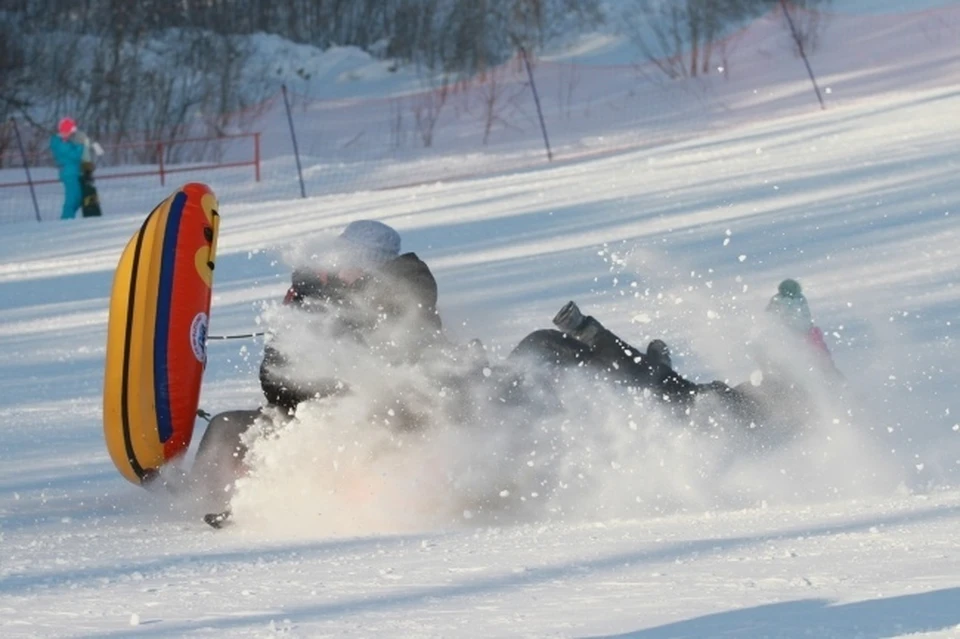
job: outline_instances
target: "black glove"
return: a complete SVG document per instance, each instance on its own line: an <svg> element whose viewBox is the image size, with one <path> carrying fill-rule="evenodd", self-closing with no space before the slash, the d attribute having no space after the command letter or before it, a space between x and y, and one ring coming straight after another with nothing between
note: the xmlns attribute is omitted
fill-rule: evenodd
<svg viewBox="0 0 960 639"><path fill-rule="evenodd" d="M564 332L572 335L576 335L577 331L583 326L585 319L577 305L574 301L570 301L563 306L553 319L553 324L559 329Z"/></svg>
<svg viewBox="0 0 960 639"><path fill-rule="evenodd" d="M604 330L601 324L591 316L583 316L575 302L569 301L554 317L553 322L561 331L592 347L595 346L599 334Z"/></svg>
<svg viewBox="0 0 960 639"><path fill-rule="evenodd" d="M669 348L665 342L659 339L655 339L648 344L646 354L646 362L651 365L658 364L672 368L671 354Z"/></svg>

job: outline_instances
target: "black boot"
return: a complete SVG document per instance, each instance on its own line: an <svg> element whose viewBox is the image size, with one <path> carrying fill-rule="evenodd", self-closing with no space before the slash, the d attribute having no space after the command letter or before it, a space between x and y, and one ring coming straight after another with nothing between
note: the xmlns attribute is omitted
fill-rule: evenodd
<svg viewBox="0 0 960 639"><path fill-rule="evenodd" d="M593 346L597 336L603 327L600 323L591 316L584 316L575 302L570 301L560 309L553 320L554 325L563 332L590 346Z"/></svg>
<svg viewBox="0 0 960 639"><path fill-rule="evenodd" d="M665 342L659 339L655 339L648 344L645 358L647 363L652 366L660 364L672 369L672 362L669 347Z"/></svg>

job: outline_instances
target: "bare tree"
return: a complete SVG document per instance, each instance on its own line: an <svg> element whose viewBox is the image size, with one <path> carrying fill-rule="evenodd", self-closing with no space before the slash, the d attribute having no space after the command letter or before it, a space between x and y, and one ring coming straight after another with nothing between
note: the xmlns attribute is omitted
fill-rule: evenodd
<svg viewBox="0 0 960 639"><path fill-rule="evenodd" d="M778 5L777 9L782 15L784 28L789 31L794 45L794 53L799 56L813 53L819 45L820 36L826 24L825 17L819 6L823 1L798 0L784 4ZM786 12L789 12L789 17L792 22L792 28L788 21Z"/></svg>
<svg viewBox="0 0 960 639"><path fill-rule="evenodd" d="M712 57L723 47L723 36L746 21L774 8L778 0L679 0L668 2L659 2L655 0L634 0L616 5L621 12L614 16L641 51L644 57L670 78L693 77L710 73L713 67ZM823 0L803 0L804 5L814 6ZM809 36L814 37L817 25L811 22ZM724 71L729 74L729 60L724 60Z"/></svg>
<svg viewBox="0 0 960 639"><path fill-rule="evenodd" d="M415 133L426 146L434 144L439 119L464 78L482 74L481 93L485 141L496 126L507 126L511 98L498 68L521 47L535 55L552 37L590 28L601 21L600 0L234 0L81 0L64 9L63 0L7 0L0 9L0 118L16 113L35 125L26 127L30 146L43 149L58 117L74 115L86 130L105 143L138 142L188 135L215 135L246 129L259 114L257 107L265 97L267 70L252 69L249 33L264 32L319 46L352 45L418 65L429 89L413 107ZM167 149L168 159L184 159L199 151L174 146ZM137 156L114 159L154 161L156 150L141 148ZM395 144L400 144L403 114L397 119ZM10 143L0 131L0 151Z"/></svg>
<svg viewBox="0 0 960 639"><path fill-rule="evenodd" d="M402 98L391 98L389 102L390 112L390 149L397 150L405 146L406 136L406 126L404 118L405 109L405 105Z"/></svg>
<svg viewBox="0 0 960 639"><path fill-rule="evenodd" d="M26 45L24 35L9 21L0 21L0 169L10 162L9 152L14 144L13 128L7 125L8 120L21 112L26 105L25 91L27 87L26 60Z"/></svg>
<svg viewBox="0 0 960 639"><path fill-rule="evenodd" d="M507 111L517 109L517 100L527 90L524 82L510 81L514 74L510 64L506 64L490 68L480 74L474 87L474 91L478 96L481 109L481 119L483 123L483 133L482 144L487 145L493 128L498 125L507 128L517 128L506 116Z"/></svg>
<svg viewBox="0 0 960 639"><path fill-rule="evenodd" d="M421 74L421 81L428 89L416 95L413 99L412 108L415 126L419 134L424 147L431 147L434 141L435 129L441 114L454 89L454 78L448 73L432 74L424 70Z"/></svg>

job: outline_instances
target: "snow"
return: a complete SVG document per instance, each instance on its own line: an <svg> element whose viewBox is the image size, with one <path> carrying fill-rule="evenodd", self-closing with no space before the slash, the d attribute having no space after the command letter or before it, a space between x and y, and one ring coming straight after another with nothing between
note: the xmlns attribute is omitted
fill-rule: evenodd
<svg viewBox="0 0 960 639"><path fill-rule="evenodd" d="M390 60L377 60L368 53L356 47L338 46L324 50L308 45L294 43L272 34L257 33L251 38L252 51L251 58L256 61L265 61L261 64L267 69L267 80L277 88L285 83L295 92L308 96L329 99L368 96L378 97L392 93L419 89L417 74L410 69L397 67L397 62Z"/></svg>
<svg viewBox="0 0 960 639"><path fill-rule="evenodd" d="M840 100L825 111L784 108L777 95L810 90L788 77L757 96L746 119L714 119L673 139L604 156L508 170L494 153L472 159L483 174L469 179L297 199L289 177L293 159L277 150L260 186L244 170L212 172L208 180L221 197L222 222L210 333L244 333L263 328L287 286L290 265L352 220L371 216L391 223L436 273L446 331L459 342L479 336L498 357L570 299L636 344L658 336L671 344L677 369L693 378L744 381L753 372L742 346L780 278L797 277L857 398L848 407L825 402L823 423L807 440L760 456L737 454L729 441L686 434L645 403L601 394L568 397L572 422L523 431L490 422L484 431L461 429L440 415L430 437L400 442L384 429L366 427L362 402L310 406L289 434L260 449L261 469L238 487L236 525L216 532L201 523L194 504L131 486L114 470L101 437L101 397L108 296L119 252L164 191L130 181L112 182L103 219L5 224L0 247L0 622L2 637L521 636L584 637L960 637L960 437L957 369L960 304L957 208L958 66L946 62L924 76L913 72L924 58L940 60L944 50L932 44L884 76L859 79L854 99ZM211 412L257 405L260 340L211 342L201 406ZM864 61L908 51L911 19L884 39L857 40ZM434 160L420 160L397 170L424 169ZM404 382L424 388L414 370ZM850 2L849 12L876 5ZM364 465L371 450L387 451Z"/></svg>

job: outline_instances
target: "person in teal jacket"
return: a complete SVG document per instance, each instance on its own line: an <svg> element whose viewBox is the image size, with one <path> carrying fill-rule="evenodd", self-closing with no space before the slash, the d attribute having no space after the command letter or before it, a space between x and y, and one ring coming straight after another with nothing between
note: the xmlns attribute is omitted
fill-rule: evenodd
<svg viewBox="0 0 960 639"><path fill-rule="evenodd" d="M82 205L81 175L84 156L89 153L73 118L65 117L58 123L58 132L51 137L50 148L56 163L59 168L59 177L64 186L64 201L62 210L61 219L73 219Z"/></svg>

